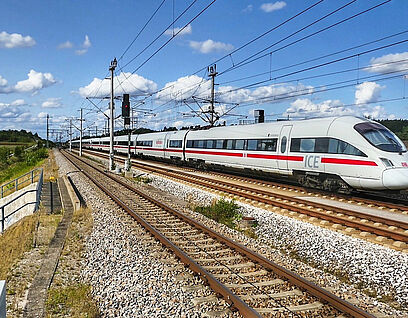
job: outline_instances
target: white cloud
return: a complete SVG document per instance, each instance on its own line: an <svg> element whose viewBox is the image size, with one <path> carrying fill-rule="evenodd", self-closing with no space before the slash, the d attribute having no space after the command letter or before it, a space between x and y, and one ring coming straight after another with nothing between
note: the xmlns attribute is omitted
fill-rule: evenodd
<svg viewBox="0 0 408 318"><path fill-rule="evenodd" d="M48 87L56 83L56 81L51 73L46 73L36 72L35 70L31 70L28 74L28 79L21 81L17 82L17 83L12 89L11 87L11 92L18 92L23 93L30 92L35 94L41 89Z"/></svg>
<svg viewBox="0 0 408 318"><path fill-rule="evenodd" d="M42 103L42 107L45 108L57 108L62 106L61 99L62 98L48 98L47 100Z"/></svg>
<svg viewBox="0 0 408 318"><path fill-rule="evenodd" d="M217 94L218 99L223 102L232 102L236 103L249 102L254 102L263 103L276 100L290 99L295 97L300 94L311 94L314 90L312 86L307 86L300 83L298 85L282 84L277 85L273 84L265 86L259 87L253 90L247 89L239 89L237 90L233 87L229 86L219 87Z"/></svg>
<svg viewBox="0 0 408 318"><path fill-rule="evenodd" d="M25 105L25 101L22 99L18 99L10 103L4 103L0 102L0 109L2 108L4 109L5 107L16 106L21 106Z"/></svg>
<svg viewBox="0 0 408 318"><path fill-rule="evenodd" d="M88 34L87 36L86 34L85 39L82 45L82 49L79 49L74 52L78 55L82 55L86 53L87 53L88 50L92 45L89 39Z"/></svg>
<svg viewBox="0 0 408 318"><path fill-rule="evenodd" d="M10 34L4 31L0 33L0 48L5 48L9 49L11 48L26 47L30 47L35 45L36 43L34 39L30 36L22 36L21 34L15 33Z"/></svg>
<svg viewBox="0 0 408 318"><path fill-rule="evenodd" d="M60 49L69 49L73 47L73 46L72 42L71 42L67 40L66 42L59 44L57 48Z"/></svg>
<svg viewBox="0 0 408 318"><path fill-rule="evenodd" d="M242 12L247 13L248 12L252 12L253 8L253 5L251 4L249 5L245 8L242 10Z"/></svg>
<svg viewBox="0 0 408 318"><path fill-rule="evenodd" d="M370 68L365 69L369 72L381 73L385 73L397 71L408 71L408 52L404 52L402 53L398 53L385 55L381 57L375 58L370 59Z"/></svg>
<svg viewBox="0 0 408 318"><path fill-rule="evenodd" d="M365 82L356 86L355 99L355 103L358 104L372 103L378 101L381 95L381 90L385 87L383 87L378 84L374 82Z"/></svg>
<svg viewBox="0 0 408 318"><path fill-rule="evenodd" d="M355 105L349 106L345 105L339 100L326 100L319 103L315 103L309 99L306 98L302 99L298 99L291 103L291 105L283 114L284 117L288 116L292 118L301 117L301 118L310 117L318 117L339 116L346 115L363 116L378 119L391 119L395 118L395 114L388 114L383 106L378 105L374 106L366 105Z"/></svg>
<svg viewBox="0 0 408 318"><path fill-rule="evenodd" d="M282 1L276 1L278 2L270 3L263 3L259 8L265 12L269 13L274 11L279 10L285 7L286 6L286 2Z"/></svg>
<svg viewBox="0 0 408 318"><path fill-rule="evenodd" d="M210 82L196 75L190 75L192 76L181 77L175 81L166 83L164 87L156 96L157 99L165 101L173 100L180 101L184 99L189 99L192 95L199 96L208 95L210 87Z"/></svg>
<svg viewBox="0 0 408 318"><path fill-rule="evenodd" d="M197 41L190 41L189 46L190 44L190 47L204 54L210 53L216 51L218 52L223 51L230 51L234 49L234 46L230 44L219 42L214 41L210 39L201 42Z"/></svg>
<svg viewBox="0 0 408 318"><path fill-rule="evenodd" d="M84 43L83 41L83 47L86 48L86 49L91 47L91 43L87 34L85 37Z"/></svg>
<svg viewBox="0 0 408 318"><path fill-rule="evenodd" d="M128 73L121 73L114 78L114 82L115 92L116 95L122 95L123 93L136 94L146 94L151 93L157 89L157 84L154 82L136 74ZM78 93L83 97L102 97L110 95L110 87L111 83L109 79L104 79L94 78L92 82L86 86L79 88Z"/></svg>
<svg viewBox="0 0 408 318"><path fill-rule="evenodd" d="M7 86L8 83L6 79L4 79L0 74L0 87L4 87Z"/></svg>
<svg viewBox="0 0 408 318"><path fill-rule="evenodd" d="M179 36L190 34L192 34L192 28L191 24L189 24L181 31L179 30L183 29L179 27L175 27L174 29L170 29L166 30L164 34L169 36L173 36L173 34ZM180 31L181 32L177 34L178 31L179 32Z"/></svg>
<svg viewBox="0 0 408 318"><path fill-rule="evenodd" d="M14 101L10 104L13 106L22 106L26 104L24 100L22 99L18 99Z"/></svg>

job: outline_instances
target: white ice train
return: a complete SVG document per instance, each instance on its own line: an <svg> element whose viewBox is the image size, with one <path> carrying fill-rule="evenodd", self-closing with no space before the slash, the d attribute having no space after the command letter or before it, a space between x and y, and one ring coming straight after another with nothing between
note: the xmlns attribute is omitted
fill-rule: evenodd
<svg viewBox="0 0 408 318"><path fill-rule="evenodd" d="M324 189L329 191L348 192L352 189L383 190L399 190L408 189L408 154L405 146L397 136L379 123L362 118L350 116L320 118L292 121L279 121L271 123L261 123L250 125L223 126L197 130L185 130L131 135L131 151L133 155L154 157L158 159L166 159L203 167L211 166L224 168L239 169L246 172L250 175L270 173L296 179L301 185ZM100 150L109 150L109 137L83 139L83 147ZM127 153L127 136L117 136L115 140L115 151ZM78 145L79 140L75 140L74 144Z"/></svg>

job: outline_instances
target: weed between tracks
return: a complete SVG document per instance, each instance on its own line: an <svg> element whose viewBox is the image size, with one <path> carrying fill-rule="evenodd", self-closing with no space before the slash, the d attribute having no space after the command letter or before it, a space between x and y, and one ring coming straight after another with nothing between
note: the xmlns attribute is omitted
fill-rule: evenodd
<svg viewBox="0 0 408 318"><path fill-rule="evenodd" d="M140 183L148 184L152 182L152 179L146 176L138 176L133 178L135 182Z"/></svg>
<svg viewBox="0 0 408 318"><path fill-rule="evenodd" d="M235 202L234 200L228 201L223 198L219 200L214 200L211 205L205 206L195 206L194 211L204 215L209 218L210 218L219 223L224 224L230 228L235 229L237 228L237 222L243 217L239 210L239 206Z"/></svg>

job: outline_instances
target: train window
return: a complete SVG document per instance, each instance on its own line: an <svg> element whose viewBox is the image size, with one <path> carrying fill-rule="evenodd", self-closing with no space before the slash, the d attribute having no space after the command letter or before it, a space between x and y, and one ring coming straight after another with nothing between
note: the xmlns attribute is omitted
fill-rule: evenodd
<svg viewBox="0 0 408 318"><path fill-rule="evenodd" d="M169 140L168 143L168 147L171 148L182 148L182 140Z"/></svg>
<svg viewBox="0 0 408 318"><path fill-rule="evenodd" d="M327 153L329 148L329 138L316 138L315 141L315 147L314 152L319 153Z"/></svg>
<svg viewBox="0 0 408 318"><path fill-rule="evenodd" d="M369 142L378 149L389 152L407 152L406 148L397 136L383 126L377 123L367 122L355 124L354 128Z"/></svg>
<svg viewBox="0 0 408 318"><path fill-rule="evenodd" d="M264 151L276 151L277 147L277 139L260 139L259 141L258 139L257 150Z"/></svg>
<svg viewBox="0 0 408 318"><path fill-rule="evenodd" d="M235 141L235 145L234 149L239 150L243 150L245 147L245 140L237 140Z"/></svg>
<svg viewBox="0 0 408 318"><path fill-rule="evenodd" d="M188 148L192 148L193 144L193 141L191 140L187 140L187 144L186 147Z"/></svg>
<svg viewBox="0 0 408 318"><path fill-rule="evenodd" d="M300 144L300 152L314 152L315 144L315 139L308 138L306 139L301 139Z"/></svg>
<svg viewBox="0 0 408 318"><path fill-rule="evenodd" d="M197 143L197 147L195 148L204 148L204 140L200 140L196 141Z"/></svg>
<svg viewBox="0 0 408 318"><path fill-rule="evenodd" d="M300 152L300 140L302 139L298 138L292 138L291 140L290 151L293 152Z"/></svg>
<svg viewBox="0 0 408 318"><path fill-rule="evenodd" d="M329 145L329 153L342 154L368 157L365 154L355 147L346 142L332 138L330 138Z"/></svg>
<svg viewBox="0 0 408 318"><path fill-rule="evenodd" d="M223 146L224 140L215 140L215 148L218 149L223 149Z"/></svg>
<svg viewBox="0 0 408 318"><path fill-rule="evenodd" d="M234 149L234 146L235 140L233 140L229 139L228 141L227 139L226 149L230 150Z"/></svg>
<svg viewBox="0 0 408 318"><path fill-rule="evenodd" d="M258 140L254 139L249 139L247 142L247 150L257 150Z"/></svg>
<svg viewBox="0 0 408 318"><path fill-rule="evenodd" d="M284 135L281 141L281 153L285 153L287 144L287 137L285 136Z"/></svg>
<svg viewBox="0 0 408 318"><path fill-rule="evenodd" d="M213 149L214 147L214 142L216 141L212 140L207 140L206 147L204 148L209 149Z"/></svg>

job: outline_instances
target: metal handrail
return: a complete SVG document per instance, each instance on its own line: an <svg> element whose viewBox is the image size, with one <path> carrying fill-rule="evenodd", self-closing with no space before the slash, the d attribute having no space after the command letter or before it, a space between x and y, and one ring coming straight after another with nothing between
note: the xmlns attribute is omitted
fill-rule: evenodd
<svg viewBox="0 0 408 318"><path fill-rule="evenodd" d="M34 183L36 179L36 177L42 174L43 169L41 168L36 168L4 184L0 186L0 199L16 191L18 191L20 185L27 183L27 181L30 181L29 185L30 184ZM19 181L24 178L25 178L25 180L21 182Z"/></svg>
<svg viewBox="0 0 408 318"><path fill-rule="evenodd" d="M14 198L10 201L0 207L1 214L0 221L0 225L1 233L3 233L5 229L5 220L13 215L18 212L22 208L32 204L35 204L33 212L37 211L39 207L40 199L42 190L43 180L43 170L42 168L38 169L41 170L38 183L36 187L36 189L28 190ZM7 215L5 215L5 207L16 201L27 194L32 192L36 192L36 198L34 202L30 202L26 203L18 208ZM37 170L36 168L32 171Z"/></svg>

